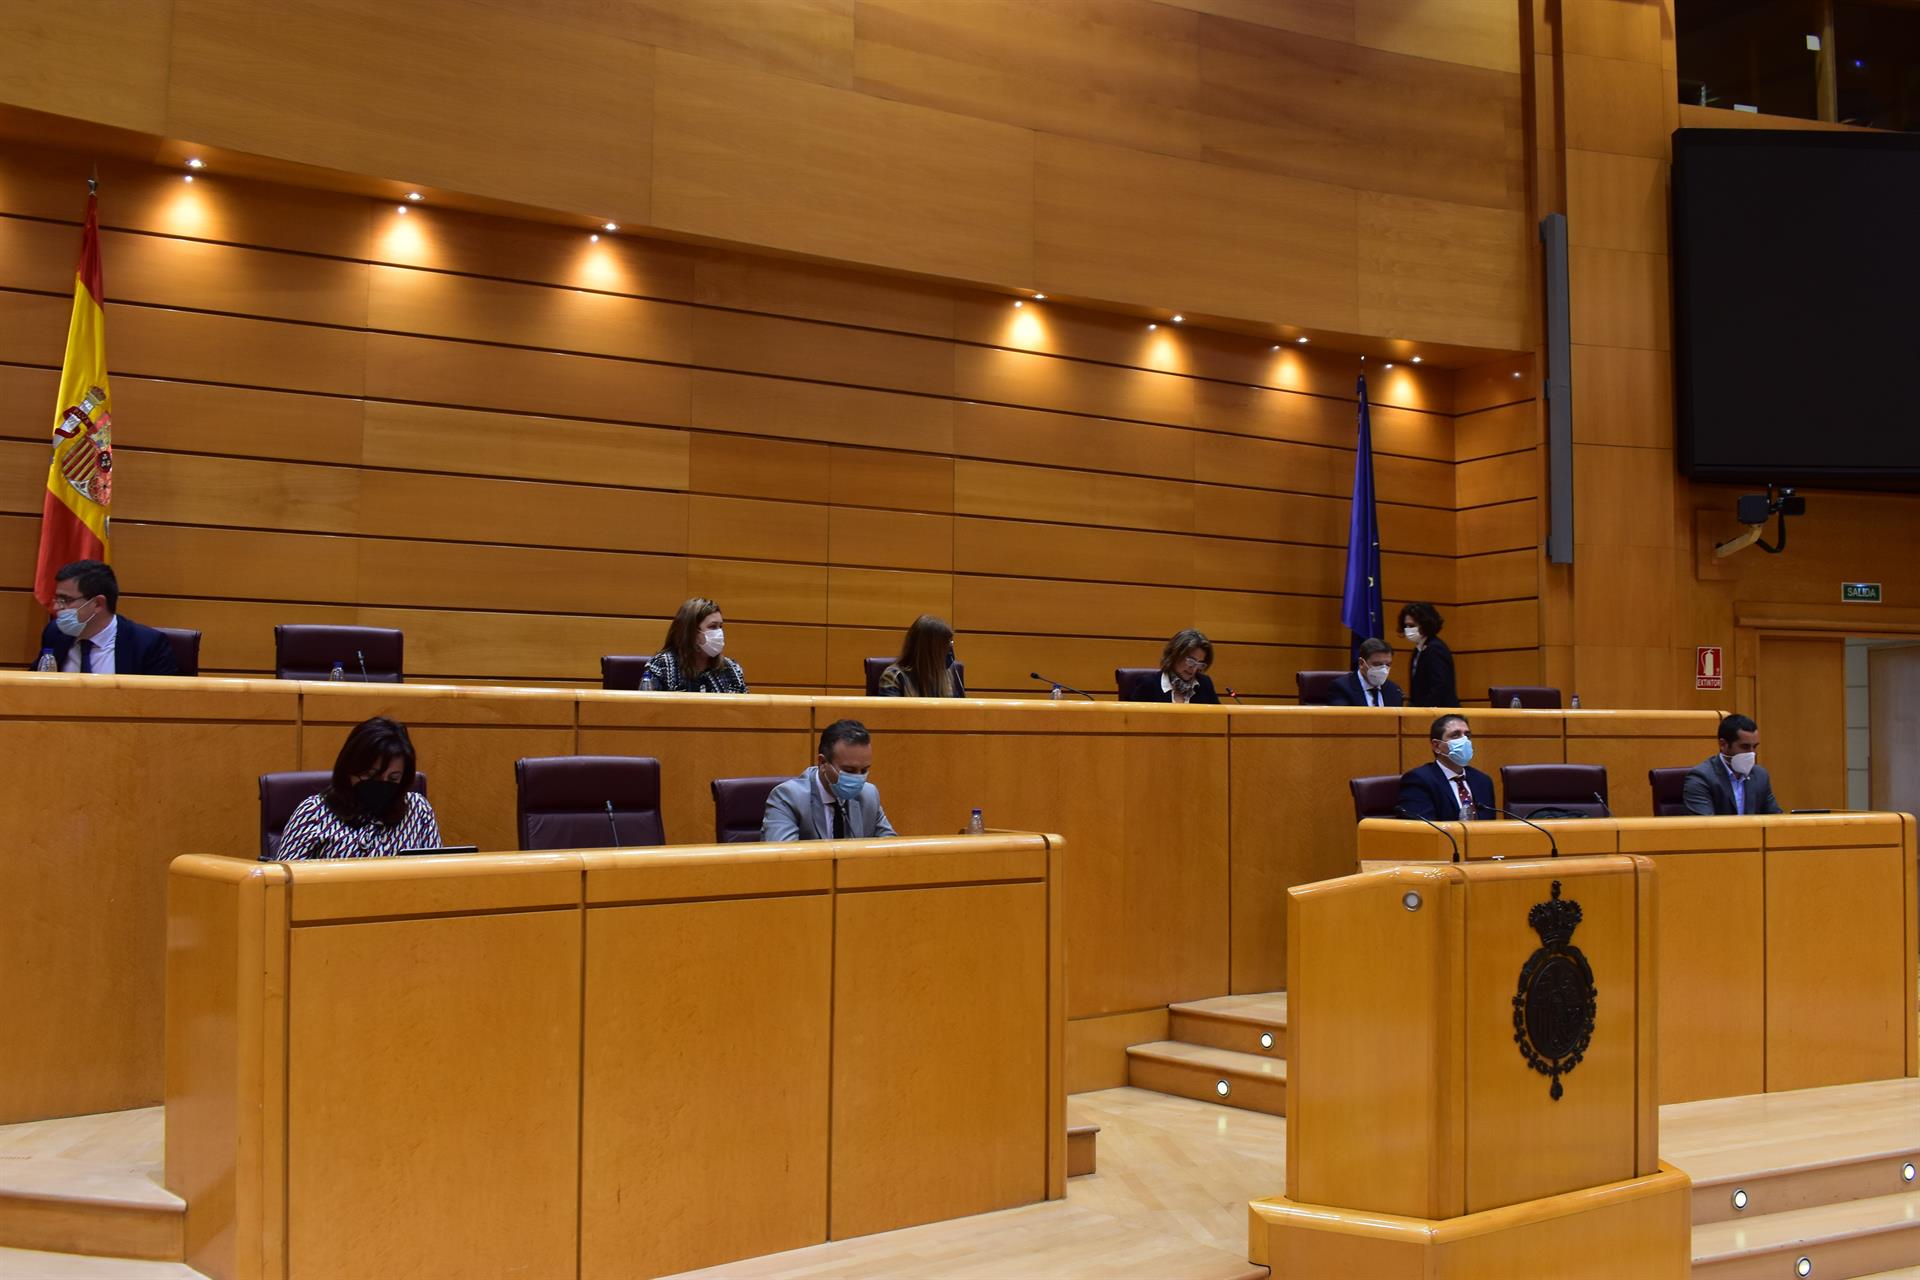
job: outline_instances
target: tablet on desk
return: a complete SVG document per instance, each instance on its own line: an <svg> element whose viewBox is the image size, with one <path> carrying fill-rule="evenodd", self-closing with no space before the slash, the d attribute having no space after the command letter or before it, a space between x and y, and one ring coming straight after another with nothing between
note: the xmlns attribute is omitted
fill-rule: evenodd
<svg viewBox="0 0 1920 1280"><path fill-rule="evenodd" d="M477 845L462 845L425 848L409 848L399 850L397 856L404 857L415 856L476 853L480 851Z"/></svg>

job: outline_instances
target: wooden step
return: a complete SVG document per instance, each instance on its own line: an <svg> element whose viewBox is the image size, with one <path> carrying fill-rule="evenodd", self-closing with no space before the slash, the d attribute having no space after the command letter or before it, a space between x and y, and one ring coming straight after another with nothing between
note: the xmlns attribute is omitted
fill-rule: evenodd
<svg viewBox="0 0 1920 1280"><path fill-rule="evenodd" d="M1227 1105L1278 1116L1285 1116L1287 1064L1284 1060L1176 1041L1161 1041L1128 1047L1129 1082L1132 1086L1196 1100Z"/></svg>
<svg viewBox="0 0 1920 1280"><path fill-rule="evenodd" d="M1835 1203L1893 1195L1920 1188L1914 1172L1920 1169L1920 1149L1910 1147L1743 1173L1726 1174L1695 1180L1693 1195L1693 1222L1697 1225L1740 1220Z"/></svg>
<svg viewBox="0 0 1920 1280"><path fill-rule="evenodd" d="M1067 1133L1067 1171L1069 1178L1097 1173L1097 1154L1096 1149L1099 1126L1090 1124L1069 1125Z"/></svg>
<svg viewBox="0 0 1920 1280"><path fill-rule="evenodd" d="M111 1258L0 1247L0 1280L208 1280L203 1274L179 1262Z"/></svg>
<svg viewBox="0 0 1920 1280"><path fill-rule="evenodd" d="M42 1158L29 1161L0 1160L0 1247L94 1256L178 1262L184 1257L184 1202L160 1185L150 1173L83 1161Z"/></svg>
<svg viewBox="0 0 1920 1280"><path fill-rule="evenodd" d="M1920 1190L1694 1227L1692 1276L1697 1280L1777 1280L1798 1275L1799 1260L1806 1259L1815 1280L1857 1277L1910 1265L1920 1256Z"/></svg>
<svg viewBox="0 0 1920 1280"><path fill-rule="evenodd" d="M1286 991L1246 995L1228 996L1170 1004L1170 1040L1270 1057L1284 1058L1287 1051L1288 1001Z"/></svg>

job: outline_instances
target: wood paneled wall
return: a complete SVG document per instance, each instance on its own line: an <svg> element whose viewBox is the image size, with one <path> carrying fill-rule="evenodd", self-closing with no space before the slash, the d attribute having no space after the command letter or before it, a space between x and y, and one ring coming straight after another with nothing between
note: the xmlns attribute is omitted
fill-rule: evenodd
<svg viewBox="0 0 1920 1280"><path fill-rule="evenodd" d="M1031 691L1030 670L1109 692L1115 665L1150 665L1173 630L1198 625L1219 644L1215 679L1252 696L1292 699L1295 670L1345 665L1340 619L1358 358L1191 326L1183 327L853 270L557 227L224 178L111 162L102 168L102 226L118 453L115 553L131 618L203 629L206 672L270 673L275 622L340 621L404 627L409 675L447 680L596 682L600 654L654 651L681 599L708 594L729 616L729 648L760 691L851 690L921 611L952 619L975 691ZM1534 418L1524 363L1496 362L1458 373L1403 365L1370 378L1388 599L1430 598L1449 610L1464 694L1537 673ZM28 596L87 156L12 146L0 171L0 397L15 407L0 431L0 587L11 599L11 647L25 659L42 620Z"/></svg>
<svg viewBox="0 0 1920 1280"><path fill-rule="evenodd" d="M1248 319L1502 349L1530 340L1518 3L1486 0L641 0L417 0L400 7L369 0L83 0L0 25L0 102L204 146L694 236L948 278ZM72 50L87 49L88 76L71 75Z"/></svg>

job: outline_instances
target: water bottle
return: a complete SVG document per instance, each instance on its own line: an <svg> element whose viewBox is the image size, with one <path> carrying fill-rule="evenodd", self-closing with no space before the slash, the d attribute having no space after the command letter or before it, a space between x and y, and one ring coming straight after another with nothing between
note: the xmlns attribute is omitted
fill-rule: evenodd
<svg viewBox="0 0 1920 1280"><path fill-rule="evenodd" d="M639 691L646 692L654 692L657 686L650 668L643 672L639 685Z"/></svg>
<svg viewBox="0 0 1920 1280"><path fill-rule="evenodd" d="M985 830L981 808L973 808L967 827L967 835L985 835Z"/></svg>
<svg viewBox="0 0 1920 1280"><path fill-rule="evenodd" d="M51 648L43 648L33 667L36 672L57 672L59 668Z"/></svg>
<svg viewBox="0 0 1920 1280"><path fill-rule="evenodd" d="M1571 708L1577 710L1581 708L1581 701L1579 695L1576 693L1572 695Z"/></svg>
<svg viewBox="0 0 1920 1280"><path fill-rule="evenodd" d="M329 674L329 681L345 682L346 676L343 660L335 658Z"/></svg>
<svg viewBox="0 0 1920 1280"><path fill-rule="evenodd" d="M1516 694L1511 697L1510 704L1510 709L1521 709L1522 706L1520 697Z"/></svg>
<svg viewBox="0 0 1920 1280"><path fill-rule="evenodd" d="M1062 700L1063 696L1063 691L1062 686L1055 684L1051 690L1050 696L1052 700Z"/></svg>

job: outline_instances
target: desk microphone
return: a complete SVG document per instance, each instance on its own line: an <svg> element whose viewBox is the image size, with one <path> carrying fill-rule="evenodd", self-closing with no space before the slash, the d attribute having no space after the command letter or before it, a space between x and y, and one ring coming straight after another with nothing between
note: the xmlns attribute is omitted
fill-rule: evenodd
<svg viewBox="0 0 1920 1280"><path fill-rule="evenodd" d="M1063 689L1081 696L1090 701L1095 701L1092 695L1065 683L1044 676L1037 672L1030 672L1030 678L1047 683L1055 688Z"/></svg>
<svg viewBox="0 0 1920 1280"><path fill-rule="evenodd" d="M1242 699L1233 688L1228 688L1224 689L1225 694L1237 704L1242 704Z"/></svg>
<svg viewBox="0 0 1920 1280"><path fill-rule="evenodd" d="M1452 860L1455 864L1461 861L1460 853L1457 842L1452 834L1443 827L1422 815L1413 814L1400 805L1396 805L1394 811L1400 817L1424 822L1445 837L1452 848Z"/></svg>
<svg viewBox="0 0 1920 1280"><path fill-rule="evenodd" d="M357 648L355 651L362 677L363 682L369 682L370 678L364 657L364 652Z"/></svg>
<svg viewBox="0 0 1920 1280"><path fill-rule="evenodd" d="M1593 797L1603 810L1604 815L1609 818L1613 817L1610 809L1603 795L1596 791L1593 795Z"/></svg>
<svg viewBox="0 0 1920 1280"><path fill-rule="evenodd" d="M615 819L614 808L610 799L605 804L605 809L612 832L615 847L622 847L622 844Z"/></svg>
<svg viewBox="0 0 1920 1280"><path fill-rule="evenodd" d="M1557 858L1559 854L1555 837L1547 828L1511 812L1491 806L1485 806L1485 811L1499 814L1529 826L1545 835L1549 841L1550 847L1550 857Z"/></svg>

